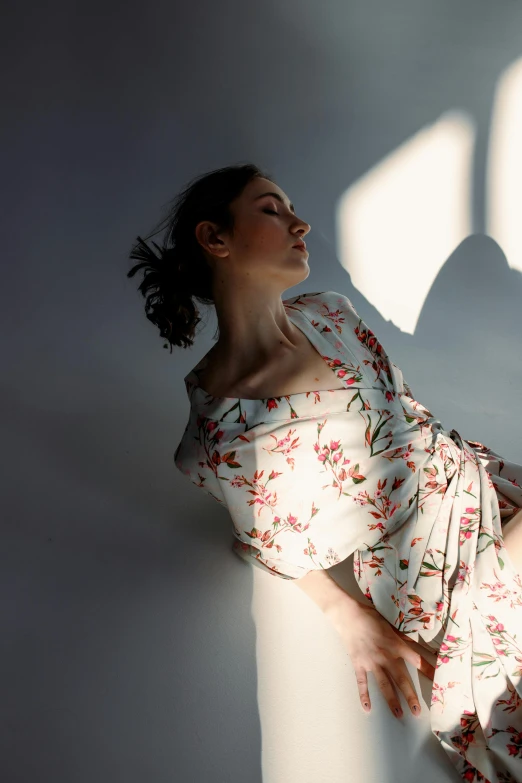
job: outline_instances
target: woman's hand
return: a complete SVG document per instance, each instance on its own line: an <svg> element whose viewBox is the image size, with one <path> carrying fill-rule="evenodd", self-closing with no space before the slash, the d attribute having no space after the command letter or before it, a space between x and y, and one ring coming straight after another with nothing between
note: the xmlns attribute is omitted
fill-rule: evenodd
<svg viewBox="0 0 522 783"><path fill-rule="evenodd" d="M373 672L378 685L387 701L393 714L400 718L403 713L393 683L402 691L414 716L420 717L420 705L405 661L411 663L430 679L434 678L435 669L424 657L413 649L411 640L404 634L398 631L372 607L361 603L350 601L341 601L329 615L342 640L354 667L361 703L365 711L370 711L371 707L368 689L367 671Z"/></svg>

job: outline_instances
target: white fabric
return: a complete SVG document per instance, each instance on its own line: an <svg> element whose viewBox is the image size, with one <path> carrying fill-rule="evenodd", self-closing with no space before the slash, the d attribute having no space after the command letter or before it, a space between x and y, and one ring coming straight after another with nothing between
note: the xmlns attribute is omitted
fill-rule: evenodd
<svg viewBox="0 0 522 783"><path fill-rule="evenodd" d="M177 468L230 512L235 539L233 549L241 558L278 578L295 579L314 569L326 569L354 554L354 574L363 593L394 627L428 644L438 655L432 694L431 726L464 781L522 781L522 583L503 545L501 522L522 506L522 465L510 462L483 444L463 440L456 430L448 431L412 394L399 369L345 296L330 291L297 296L283 301L289 318L303 332L346 388L300 393L264 400L211 397L197 384L203 360L184 378L191 406L188 424L174 457Z"/></svg>

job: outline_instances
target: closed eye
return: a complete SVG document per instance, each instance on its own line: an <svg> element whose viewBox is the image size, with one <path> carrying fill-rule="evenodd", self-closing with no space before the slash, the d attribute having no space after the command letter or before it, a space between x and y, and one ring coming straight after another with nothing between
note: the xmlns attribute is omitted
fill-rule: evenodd
<svg viewBox="0 0 522 783"><path fill-rule="evenodd" d="M264 212L268 214L277 214L275 215L279 214L275 211L267 209L264 210Z"/></svg>

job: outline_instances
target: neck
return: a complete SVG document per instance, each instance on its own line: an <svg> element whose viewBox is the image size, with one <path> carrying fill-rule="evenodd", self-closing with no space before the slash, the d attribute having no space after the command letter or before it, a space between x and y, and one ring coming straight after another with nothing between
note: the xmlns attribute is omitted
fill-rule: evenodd
<svg viewBox="0 0 522 783"><path fill-rule="evenodd" d="M274 287L239 284L235 280L233 284L215 286L213 293L219 327L219 339L212 351L213 358L227 376L233 378L249 374L275 357L294 352L301 343L301 334L288 317L281 299L281 290Z"/></svg>

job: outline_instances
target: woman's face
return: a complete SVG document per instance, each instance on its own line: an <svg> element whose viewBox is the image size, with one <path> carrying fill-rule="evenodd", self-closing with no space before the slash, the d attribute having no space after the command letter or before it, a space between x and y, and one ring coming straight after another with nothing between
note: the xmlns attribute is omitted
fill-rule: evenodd
<svg viewBox="0 0 522 783"><path fill-rule="evenodd" d="M235 219L234 234L219 232L208 238L208 249L217 264L217 271L226 270L235 276L253 282L261 275L260 281L266 282L267 276L285 290L305 279L309 273L308 258L310 253L292 247L310 231L310 225L296 216L287 196L277 185L265 178L255 178L249 182L240 196L230 204Z"/></svg>

